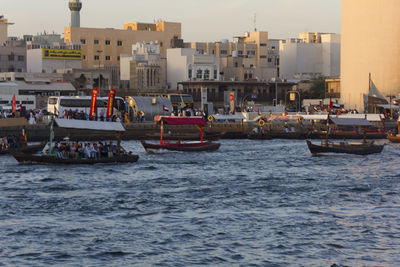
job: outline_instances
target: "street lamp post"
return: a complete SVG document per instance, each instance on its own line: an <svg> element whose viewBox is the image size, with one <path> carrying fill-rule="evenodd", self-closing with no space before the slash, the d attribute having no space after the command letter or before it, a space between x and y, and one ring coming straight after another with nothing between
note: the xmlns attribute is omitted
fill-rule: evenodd
<svg viewBox="0 0 400 267"><path fill-rule="evenodd" d="M99 96L101 96L101 78L100 65L101 63L100 56L103 51L104 50L99 50L95 51L99 54L99 60L98 58L99 62L98 68L99 74L98 81Z"/></svg>

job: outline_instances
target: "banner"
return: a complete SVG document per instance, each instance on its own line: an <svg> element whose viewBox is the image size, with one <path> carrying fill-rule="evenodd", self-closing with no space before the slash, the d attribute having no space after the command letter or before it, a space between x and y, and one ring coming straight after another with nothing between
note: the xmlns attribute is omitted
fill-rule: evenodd
<svg viewBox="0 0 400 267"><path fill-rule="evenodd" d="M81 50L63 49L49 49L45 48L47 49L42 49L42 58L45 59L53 59L72 60L82 60L82 52Z"/></svg>
<svg viewBox="0 0 400 267"><path fill-rule="evenodd" d="M97 117L97 108L96 104L97 100L98 88L94 88L96 89L93 89L92 93L91 104L90 112L89 116L91 120L92 119L94 115L95 112Z"/></svg>
<svg viewBox="0 0 400 267"><path fill-rule="evenodd" d="M109 93L108 103L107 108L107 113L106 118L111 118L113 115L114 103L115 101L116 89L111 89Z"/></svg>
<svg viewBox="0 0 400 267"><path fill-rule="evenodd" d="M16 113L17 109L16 103L16 99L15 95L13 95L12 102L12 112L15 113Z"/></svg>

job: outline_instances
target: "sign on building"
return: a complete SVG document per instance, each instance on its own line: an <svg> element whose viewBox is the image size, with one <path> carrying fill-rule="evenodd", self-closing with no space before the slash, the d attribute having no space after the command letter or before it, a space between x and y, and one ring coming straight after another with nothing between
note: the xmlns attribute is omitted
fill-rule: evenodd
<svg viewBox="0 0 400 267"><path fill-rule="evenodd" d="M82 52L81 50L61 49L42 49L42 58L45 59L53 59L72 60L82 60Z"/></svg>

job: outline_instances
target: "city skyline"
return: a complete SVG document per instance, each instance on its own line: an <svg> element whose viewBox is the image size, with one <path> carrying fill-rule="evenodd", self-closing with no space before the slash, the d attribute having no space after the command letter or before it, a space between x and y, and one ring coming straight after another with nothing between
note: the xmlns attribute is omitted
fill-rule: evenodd
<svg viewBox="0 0 400 267"><path fill-rule="evenodd" d="M83 7L81 11L81 27L96 28L111 28L122 29L125 22L152 22L160 19L165 21L178 22L182 23L182 37L186 42L199 41L217 41L223 39L230 39L247 31L253 31L255 27L261 31L268 31L270 38L284 38L297 37L298 33L307 31L314 32L325 32L340 33L341 0L328 0L324 1L316 0L288 0L272 1L254 0L250 1L236 0L205 0L201 2L193 1L173 0L169 1L151 0L144 2L135 2L127 3L122 0L114 0L112 3L115 8L110 9L110 2L103 0L81 0ZM70 11L68 7L68 0L57 1L45 0L24 2L24 10L17 3L23 1L7 0L2 0L2 14L15 24L9 27L9 36L16 36L21 37L25 34L37 34L45 31L49 33L53 32L63 34L64 28L70 24ZM51 5L52 12L47 11ZM256 23L253 22L256 13Z"/></svg>

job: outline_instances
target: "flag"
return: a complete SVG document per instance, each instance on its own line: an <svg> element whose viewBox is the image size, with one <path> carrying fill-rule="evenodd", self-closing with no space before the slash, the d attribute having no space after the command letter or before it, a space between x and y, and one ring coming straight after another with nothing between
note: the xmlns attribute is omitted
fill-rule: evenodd
<svg viewBox="0 0 400 267"><path fill-rule="evenodd" d="M91 104L90 112L89 116L91 120L92 119L94 115L95 112L97 116L97 108L96 104L98 91L98 88L94 88L96 89L93 89L92 93Z"/></svg>
<svg viewBox="0 0 400 267"><path fill-rule="evenodd" d="M168 106L167 108L164 104L163 106L163 111L169 112L167 111L169 111Z"/></svg>
<svg viewBox="0 0 400 267"><path fill-rule="evenodd" d="M114 102L115 101L116 89L111 89L109 93L108 103L107 108L107 113L106 117L109 118L113 116Z"/></svg>
<svg viewBox="0 0 400 267"><path fill-rule="evenodd" d="M12 100L12 112L15 113L16 113L17 108L16 103L16 97L14 93Z"/></svg>

